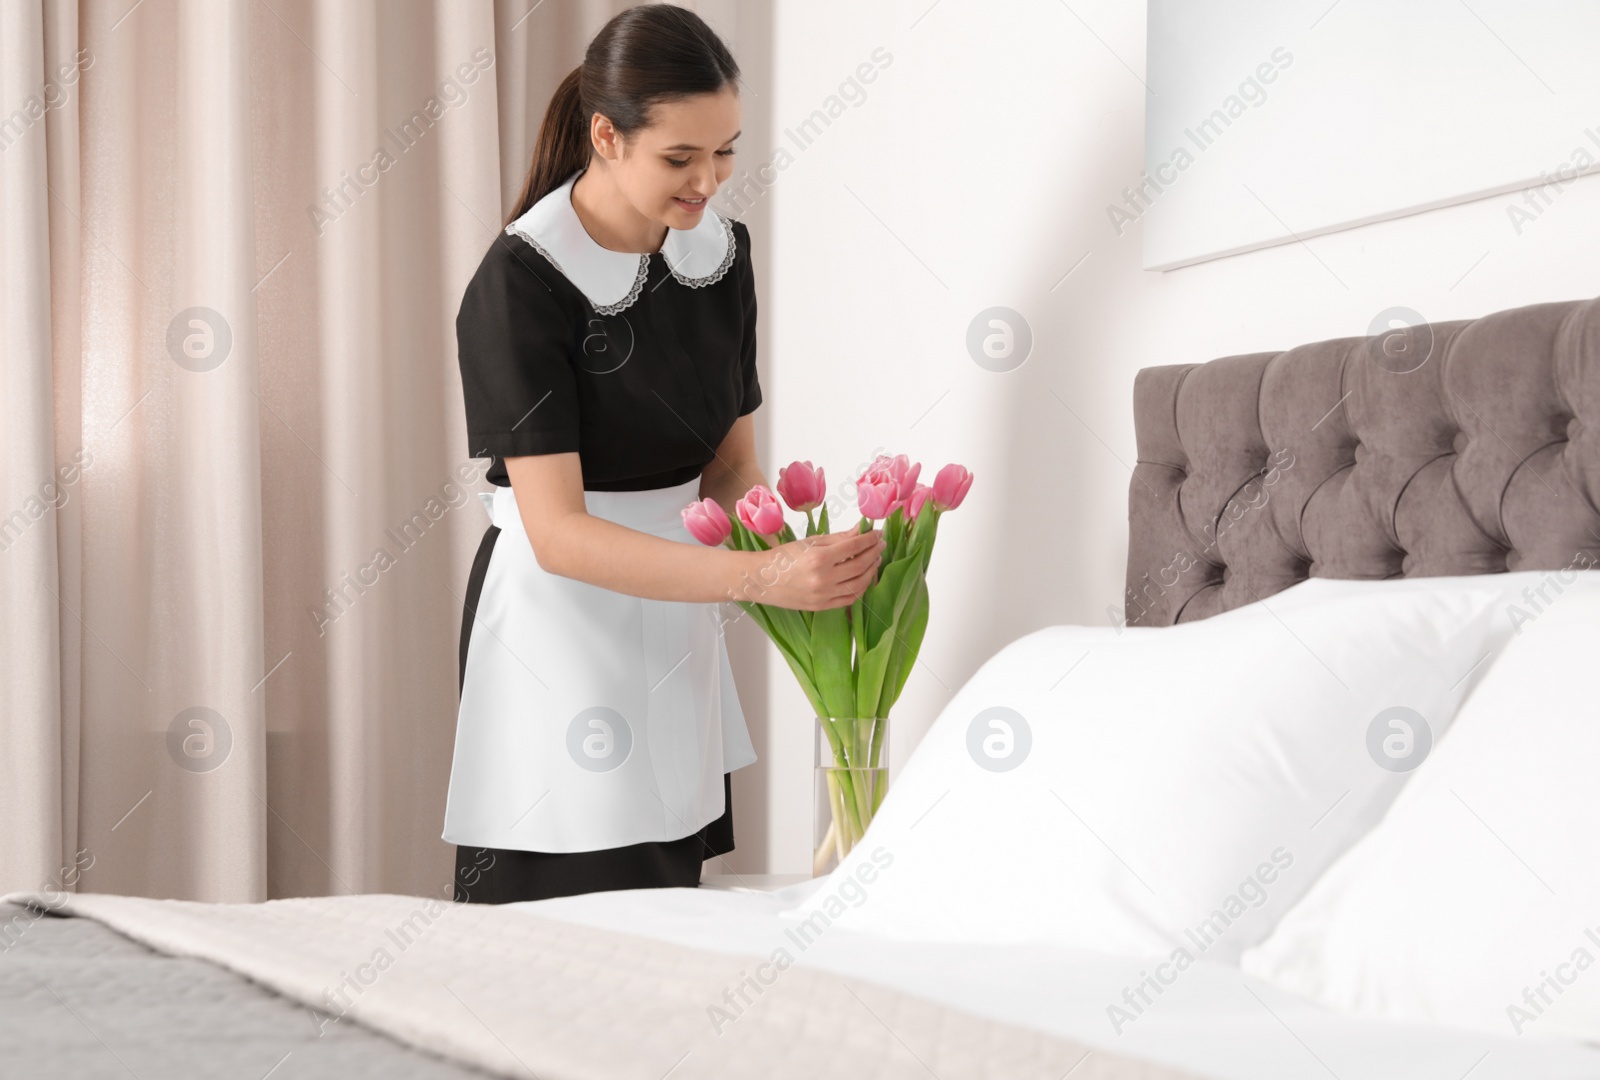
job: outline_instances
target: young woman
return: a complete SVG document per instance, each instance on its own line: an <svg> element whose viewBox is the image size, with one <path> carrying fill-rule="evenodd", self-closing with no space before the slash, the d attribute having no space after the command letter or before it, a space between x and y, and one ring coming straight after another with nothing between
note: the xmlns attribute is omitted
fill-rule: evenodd
<svg viewBox="0 0 1600 1080"><path fill-rule="evenodd" d="M872 582L882 551L881 533L842 533L746 553L702 546L684 528L679 511L697 498L714 498L727 512L754 485L767 483L754 452L752 413L762 401L755 363L756 309L748 230L711 210L709 201L729 175L740 121L736 63L699 16L664 3L629 9L607 23L551 99L517 206L465 290L456 326L471 455L491 458L491 521L471 570L460 635L461 696L443 839L457 845L457 900L511 902L608 889L698 885L703 860L733 849L730 772L755 760L723 645L719 601L737 596L809 611L848 605Z"/></svg>

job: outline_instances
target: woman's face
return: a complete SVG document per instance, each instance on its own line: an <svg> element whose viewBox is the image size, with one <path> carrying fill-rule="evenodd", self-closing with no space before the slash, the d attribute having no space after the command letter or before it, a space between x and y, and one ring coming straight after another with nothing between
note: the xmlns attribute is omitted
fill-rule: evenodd
<svg viewBox="0 0 1600 1080"><path fill-rule="evenodd" d="M691 229L700 223L712 197L733 170L733 142L740 132L740 104L735 88L728 86L721 91L655 104L651 110L652 124L624 139L619 137L606 118L596 115L593 133L597 152L606 160L617 187L641 215L672 229Z"/></svg>

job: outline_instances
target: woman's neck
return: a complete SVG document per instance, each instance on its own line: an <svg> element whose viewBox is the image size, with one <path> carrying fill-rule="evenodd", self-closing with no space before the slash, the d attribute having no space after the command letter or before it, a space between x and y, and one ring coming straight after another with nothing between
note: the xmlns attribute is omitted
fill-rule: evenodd
<svg viewBox="0 0 1600 1080"><path fill-rule="evenodd" d="M667 227L639 213L616 186L606 167L591 165L580 176L571 191L571 202L581 223L590 236L603 248L626 253L653 253L659 251L666 237Z"/></svg>

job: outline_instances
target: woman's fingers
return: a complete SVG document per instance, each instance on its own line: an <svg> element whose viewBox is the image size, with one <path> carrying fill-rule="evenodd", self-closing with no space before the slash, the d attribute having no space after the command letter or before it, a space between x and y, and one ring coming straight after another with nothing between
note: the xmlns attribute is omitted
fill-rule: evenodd
<svg viewBox="0 0 1600 1080"><path fill-rule="evenodd" d="M820 534L810 539L818 545L832 549L828 553L836 562L857 556L862 552L882 547L883 539L881 530L872 530L865 533L846 532Z"/></svg>
<svg viewBox="0 0 1600 1080"><path fill-rule="evenodd" d="M846 540L836 546L836 557L841 561L859 558L870 552L881 551L884 543L881 531L874 530L866 533L848 535Z"/></svg>
<svg viewBox="0 0 1600 1080"><path fill-rule="evenodd" d="M880 560L876 558L863 561L863 565L859 573L854 573L839 583L847 602L851 602L865 592L875 579Z"/></svg>
<svg viewBox="0 0 1600 1080"><path fill-rule="evenodd" d="M811 591L814 596L821 595L810 610L823 610L852 604L873 582L881 565L884 540L881 530L870 530L864 533L849 531L838 533L826 533L798 540L801 550L809 552L813 546L821 550L809 553L812 565L818 573Z"/></svg>
<svg viewBox="0 0 1600 1080"><path fill-rule="evenodd" d="M881 550L869 547L866 552L842 560L828 567L825 577L836 586L842 587L844 583L861 577L875 574L882 561Z"/></svg>

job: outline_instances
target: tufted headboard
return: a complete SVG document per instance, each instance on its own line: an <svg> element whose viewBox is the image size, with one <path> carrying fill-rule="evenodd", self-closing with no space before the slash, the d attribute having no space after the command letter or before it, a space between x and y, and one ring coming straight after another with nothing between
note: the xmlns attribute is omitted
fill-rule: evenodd
<svg viewBox="0 0 1600 1080"><path fill-rule="evenodd" d="M1416 325L1376 337L1337 339L1292 349L1140 370L1133 386L1138 457L1130 486L1126 624L1156 626L1199 619L1269 596L1310 576L1344 578L1451 575L1600 566L1600 300L1537 304L1465 321Z"/></svg>

